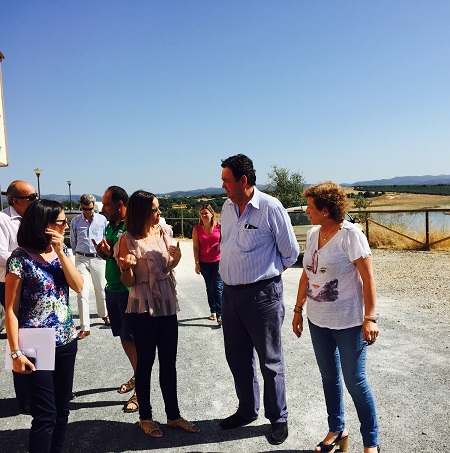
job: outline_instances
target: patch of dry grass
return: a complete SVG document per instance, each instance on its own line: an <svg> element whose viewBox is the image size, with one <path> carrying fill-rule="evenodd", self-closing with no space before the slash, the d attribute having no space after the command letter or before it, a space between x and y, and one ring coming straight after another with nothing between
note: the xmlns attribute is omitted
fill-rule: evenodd
<svg viewBox="0 0 450 453"><path fill-rule="evenodd" d="M395 218L385 225L391 229L397 231L400 235L370 222L369 227L369 242L371 247L375 248L399 250L423 250L426 240L425 227L419 232L403 221L396 221ZM386 192L384 195L370 199L371 203L369 209L379 210L412 209L439 208L450 208L450 196ZM430 250L450 250L450 231L443 228L444 227L436 228L431 225L429 235Z"/></svg>
<svg viewBox="0 0 450 453"><path fill-rule="evenodd" d="M370 247L399 250L425 250L426 236L425 231L419 233L410 229L404 224L398 224L392 223L388 225L389 230L376 224L369 222L369 230L368 234ZM436 230L431 229L429 233L429 250L450 250L450 231L446 231L442 229Z"/></svg>

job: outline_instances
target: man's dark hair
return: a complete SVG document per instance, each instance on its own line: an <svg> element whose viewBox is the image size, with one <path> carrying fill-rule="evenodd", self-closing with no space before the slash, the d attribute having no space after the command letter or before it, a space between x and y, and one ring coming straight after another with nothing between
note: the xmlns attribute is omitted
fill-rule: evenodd
<svg viewBox="0 0 450 453"><path fill-rule="evenodd" d="M230 168L236 181L238 181L244 174L247 178L247 183L253 187L256 183L256 173L253 164L252 160L248 157L242 154L237 154L226 159L222 161L221 168Z"/></svg>
<svg viewBox="0 0 450 453"><path fill-rule="evenodd" d="M120 200L125 205L123 206L127 206L128 200L129 198L127 193L123 188L119 186L114 185L107 188L107 192L111 192L111 199L114 203L118 203Z"/></svg>
<svg viewBox="0 0 450 453"><path fill-rule="evenodd" d="M45 233L48 224L54 223L59 215L65 209L59 202L45 199L39 199L29 205L23 215L17 235L18 245L26 249L30 249L40 251L46 250L50 242L50 236Z"/></svg>

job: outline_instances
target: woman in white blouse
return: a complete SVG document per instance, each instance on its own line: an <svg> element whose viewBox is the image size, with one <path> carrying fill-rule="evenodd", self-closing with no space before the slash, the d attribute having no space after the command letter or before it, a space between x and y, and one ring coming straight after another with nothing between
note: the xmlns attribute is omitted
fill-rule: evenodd
<svg viewBox="0 0 450 453"><path fill-rule="evenodd" d="M345 220L348 203L345 191L335 183L329 181L308 188L303 194L307 201L307 212L314 227L309 231L303 262L304 269L300 281L292 325L294 333L300 338L303 331L303 308L306 304L309 328L316 358L321 374L328 415L329 432L316 447L316 452L334 452L339 445L341 451L347 451L349 435L345 425L341 369L343 374L346 387L351 395L359 417L365 453L379 452L378 427L374 399L366 378L366 347L375 341L379 333L376 317L376 293L372 265L372 255L365 235L353 224Z"/></svg>

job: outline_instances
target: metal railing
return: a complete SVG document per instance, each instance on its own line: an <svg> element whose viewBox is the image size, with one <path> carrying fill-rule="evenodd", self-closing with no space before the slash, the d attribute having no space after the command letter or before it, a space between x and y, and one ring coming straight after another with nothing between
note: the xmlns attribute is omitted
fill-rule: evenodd
<svg viewBox="0 0 450 453"><path fill-rule="evenodd" d="M376 225L393 233L406 238L419 244L423 250L429 250L433 246L450 239L450 236L445 237L430 243L430 214L438 212L450 212L450 208L423 208L421 209L382 209L352 210L349 212L353 215L358 216L365 222L365 233L369 241L370 239L370 230L369 225L372 224ZM383 224L370 218L370 214L408 214L406 213L415 214L425 214L424 224L425 230L425 242L419 240L394 229L391 227Z"/></svg>
<svg viewBox="0 0 450 453"><path fill-rule="evenodd" d="M392 233L401 236L418 244L424 250L429 250L433 246L450 239L450 235L430 243L430 214L441 212L450 212L450 208L423 208L421 209L380 209L352 210L348 212L355 217L360 217L361 221L365 223L365 234L370 241L370 224L376 225L391 232ZM370 218L370 214L424 214L425 242L396 230L390 226L384 224L377 220ZM198 222L198 218L178 217L164 218L173 228L174 236L178 236L191 238L192 229Z"/></svg>

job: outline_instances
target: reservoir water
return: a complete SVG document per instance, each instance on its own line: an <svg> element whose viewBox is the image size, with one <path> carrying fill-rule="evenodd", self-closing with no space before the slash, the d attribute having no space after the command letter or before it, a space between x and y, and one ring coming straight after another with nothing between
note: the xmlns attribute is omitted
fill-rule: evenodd
<svg viewBox="0 0 450 453"><path fill-rule="evenodd" d="M410 231L421 233L425 233L425 212L421 212L419 213L371 213L371 218L376 221L390 227L394 228L400 226ZM443 212L429 212L429 227L430 231L439 232L446 232L450 235L450 215Z"/></svg>

